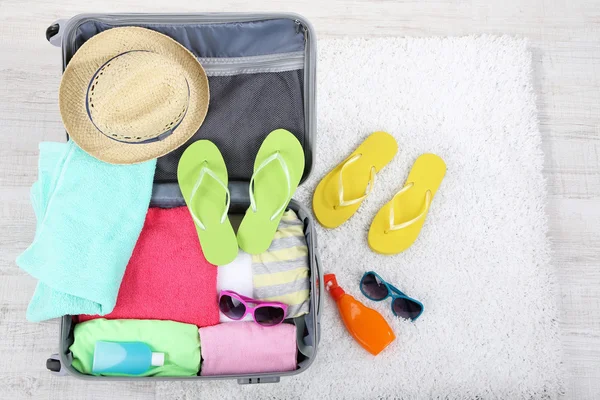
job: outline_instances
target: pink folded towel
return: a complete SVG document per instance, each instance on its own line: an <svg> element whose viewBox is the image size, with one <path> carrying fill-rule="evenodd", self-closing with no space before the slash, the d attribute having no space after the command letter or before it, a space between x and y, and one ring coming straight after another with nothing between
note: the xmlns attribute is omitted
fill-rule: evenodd
<svg viewBox="0 0 600 400"><path fill-rule="evenodd" d="M149 319L168 320L196 325L200 327L219 324L219 313L216 288L217 268L206 260L202 253L194 223L186 206L171 209L149 208L144 225L124 274L114 310L102 318L111 319ZM100 316L80 315L80 322L101 317Z"/></svg>
<svg viewBox="0 0 600 400"><path fill-rule="evenodd" d="M297 368L296 353L296 329L294 325L284 323L274 327L263 327L253 322L242 322L238 323L227 323L199 329L202 356L201 375L205 376L216 375L291 371Z"/></svg>

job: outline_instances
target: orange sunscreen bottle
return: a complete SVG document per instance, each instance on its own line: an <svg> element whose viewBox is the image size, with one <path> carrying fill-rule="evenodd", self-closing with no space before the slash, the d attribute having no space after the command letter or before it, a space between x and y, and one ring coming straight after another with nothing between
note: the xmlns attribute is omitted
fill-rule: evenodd
<svg viewBox="0 0 600 400"><path fill-rule="evenodd" d="M331 296L335 301L343 321L348 331L359 344L373 355L377 355L391 343L395 340L395 335L391 328L382 315L378 312L364 305L353 297L347 294L338 284L334 274L325 274L324 279L325 287Z"/></svg>

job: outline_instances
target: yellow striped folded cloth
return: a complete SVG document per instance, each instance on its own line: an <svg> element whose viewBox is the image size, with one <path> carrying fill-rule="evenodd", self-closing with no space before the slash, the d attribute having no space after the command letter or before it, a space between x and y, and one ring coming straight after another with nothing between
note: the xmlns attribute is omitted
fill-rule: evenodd
<svg viewBox="0 0 600 400"><path fill-rule="evenodd" d="M282 217L273 241L267 251L261 254L252 256L252 266L254 290L254 298L261 300L276 301L288 304L287 318L293 318L309 313L309 265L307 244L303 229L303 224L292 210L287 210Z"/></svg>

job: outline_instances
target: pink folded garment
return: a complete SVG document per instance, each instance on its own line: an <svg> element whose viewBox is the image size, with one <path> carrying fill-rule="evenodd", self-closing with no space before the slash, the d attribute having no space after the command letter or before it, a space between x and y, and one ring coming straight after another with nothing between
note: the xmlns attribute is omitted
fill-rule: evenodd
<svg viewBox="0 0 600 400"><path fill-rule="evenodd" d="M217 268L206 260L202 253L194 223L186 206L171 209L149 208L140 236L125 271L114 310L102 318L113 319L149 319L168 320L196 325L200 327L219 324L219 313L216 288ZM100 316L80 315L80 322L101 317Z"/></svg>
<svg viewBox="0 0 600 400"><path fill-rule="evenodd" d="M274 327L263 327L253 322L241 322L239 323L227 323L199 329L202 361L201 372L202 376L218 375L291 371L297 368L296 354L296 329L294 325L284 323Z"/></svg>

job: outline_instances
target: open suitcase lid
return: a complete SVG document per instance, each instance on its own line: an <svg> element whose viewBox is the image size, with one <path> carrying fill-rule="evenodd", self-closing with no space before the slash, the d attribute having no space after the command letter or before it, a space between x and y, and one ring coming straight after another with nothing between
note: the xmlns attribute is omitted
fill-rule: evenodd
<svg viewBox="0 0 600 400"><path fill-rule="evenodd" d="M295 134L304 148L305 168L301 183L309 176L313 165L316 137L315 92L315 75L316 55L314 32L309 22L300 16L292 14L264 14L211 13L203 14L82 14L65 21L59 21L48 28L47 37L52 44L62 45L63 69L67 65L73 55L82 44L97 33L117 26L140 26L155 30L167 35L181 43L197 56L207 73L211 92L211 103L205 122L192 139L178 149L158 159L152 204L163 206L183 205L176 179L176 169L179 158L187 146L196 140L209 139L216 143L222 152L230 173L229 182L233 212L236 204L243 205L248 203L247 185L252 174L253 160L265 136L274 129L285 128ZM261 104L252 105L258 100Z"/></svg>

